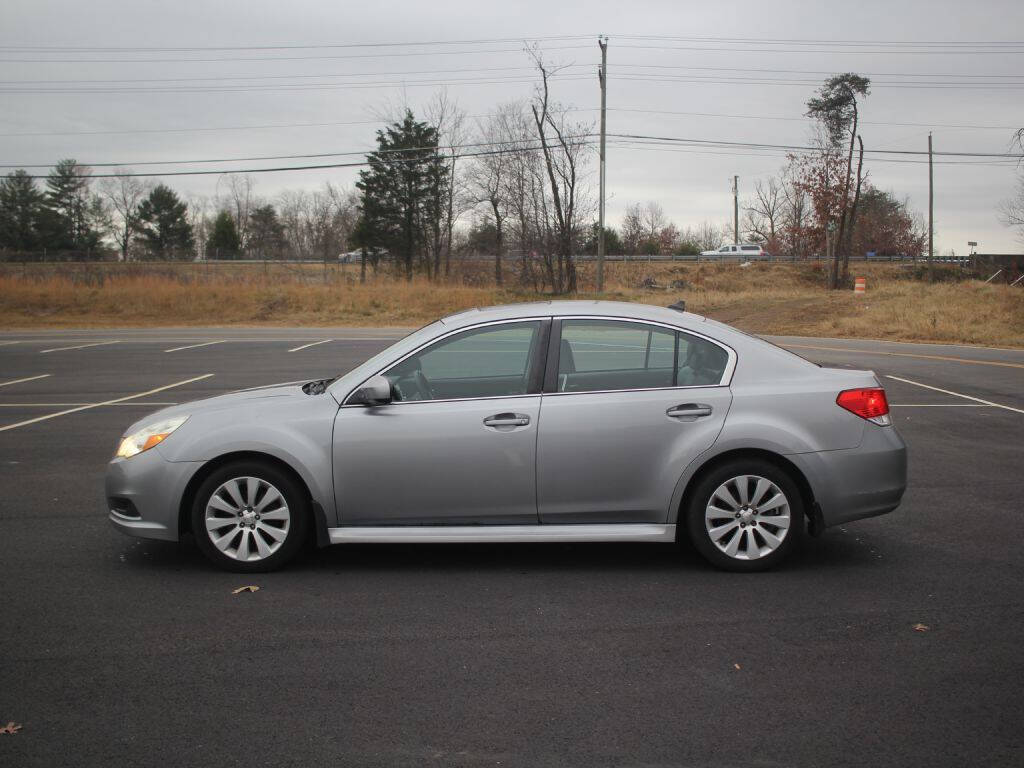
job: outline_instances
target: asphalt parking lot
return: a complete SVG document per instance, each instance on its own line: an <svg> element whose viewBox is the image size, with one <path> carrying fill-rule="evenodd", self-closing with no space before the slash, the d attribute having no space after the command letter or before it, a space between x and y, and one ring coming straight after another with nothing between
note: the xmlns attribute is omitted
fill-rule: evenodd
<svg viewBox="0 0 1024 768"><path fill-rule="evenodd" d="M133 540L116 533L106 520L102 475L124 426L162 405L260 384L328 376L352 367L402 334L390 329L139 330L0 333L0 722L22 724L18 734L0 734L0 766L257 765L655 766L1020 765L1024 748L1020 660L1024 639L1024 351L818 339L776 339L816 362L876 370L889 393L895 422L910 447L910 486L901 508L891 515L831 529L780 570L755 576L714 572L690 551L662 544L347 546L315 551L284 572L246 578L209 567L190 540L178 545ZM232 594L243 584L259 585L259 592Z"/></svg>

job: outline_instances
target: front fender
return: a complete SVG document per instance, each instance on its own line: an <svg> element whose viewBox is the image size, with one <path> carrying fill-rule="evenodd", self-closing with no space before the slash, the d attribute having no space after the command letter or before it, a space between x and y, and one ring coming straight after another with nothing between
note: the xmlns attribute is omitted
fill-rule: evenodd
<svg viewBox="0 0 1024 768"><path fill-rule="evenodd" d="M291 467L305 483L314 501L323 508L329 525L337 520L331 458L333 426L338 404L330 397L310 396L306 398L285 401L279 400L272 405L254 401L226 410L195 414L169 438L155 448L169 462L208 462L231 453L254 452L270 455Z"/></svg>

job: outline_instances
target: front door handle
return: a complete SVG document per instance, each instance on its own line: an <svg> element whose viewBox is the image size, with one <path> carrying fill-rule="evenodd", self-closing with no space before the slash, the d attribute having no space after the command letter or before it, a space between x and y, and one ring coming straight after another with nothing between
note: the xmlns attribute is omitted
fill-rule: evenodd
<svg viewBox="0 0 1024 768"><path fill-rule="evenodd" d="M487 417L483 420L483 424L488 427L514 427L525 426L530 423L530 418L527 414L509 413L501 413Z"/></svg>
<svg viewBox="0 0 1024 768"><path fill-rule="evenodd" d="M691 403L685 403L669 408L665 413L670 417L675 418L692 419L709 416L713 413L713 407L707 404Z"/></svg>

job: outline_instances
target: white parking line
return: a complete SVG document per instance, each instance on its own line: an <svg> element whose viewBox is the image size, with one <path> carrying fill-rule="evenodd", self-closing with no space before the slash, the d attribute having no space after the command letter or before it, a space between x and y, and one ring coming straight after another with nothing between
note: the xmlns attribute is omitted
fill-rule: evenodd
<svg viewBox="0 0 1024 768"><path fill-rule="evenodd" d="M0 387L3 387L36 380L48 377L52 374L42 374L40 375L2 382L0 382Z"/></svg>
<svg viewBox="0 0 1024 768"><path fill-rule="evenodd" d="M154 394L163 391L212 377L215 374L209 373L139 393L96 403L87 404L8 425L0 426L0 432L9 430L65 415L98 407L112 405Z"/></svg>
<svg viewBox="0 0 1024 768"><path fill-rule="evenodd" d="M65 347L47 349L39 351L41 354L53 352L74 350L97 346L108 345L119 343L119 341L115 340L113 341L97 342Z"/></svg>
<svg viewBox="0 0 1024 768"><path fill-rule="evenodd" d="M20 341L16 340L12 341L0 341L0 346L4 346L13 345L21 343Z"/></svg>
<svg viewBox="0 0 1024 768"><path fill-rule="evenodd" d="M936 387L896 376L886 375L887 378L899 381L935 391L969 400L989 406L1000 408L1014 412L1024 414L1024 410L986 400L972 396Z"/></svg>
<svg viewBox="0 0 1024 768"><path fill-rule="evenodd" d="M0 408L59 407L92 405L88 403L76 402L52 402L50 403L0 403ZM167 406L176 405L178 402L130 401L131 402L110 403L109 406Z"/></svg>
<svg viewBox="0 0 1024 768"><path fill-rule="evenodd" d="M299 351L315 346L333 341L333 339L324 339L324 340L308 343L288 350L288 352L295 352Z"/></svg>
<svg viewBox="0 0 1024 768"><path fill-rule="evenodd" d="M167 353L190 349L223 343L227 340L215 340L217 341L212 341L176 347L164 350Z"/></svg>
<svg viewBox="0 0 1024 768"><path fill-rule="evenodd" d="M968 403L920 404L889 403L890 407L931 407L954 408L978 408L993 407L986 404L972 403Z"/></svg>

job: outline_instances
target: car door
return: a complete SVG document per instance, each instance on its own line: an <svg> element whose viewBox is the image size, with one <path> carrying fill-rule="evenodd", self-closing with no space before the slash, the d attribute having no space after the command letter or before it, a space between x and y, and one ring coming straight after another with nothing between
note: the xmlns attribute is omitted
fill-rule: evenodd
<svg viewBox="0 0 1024 768"><path fill-rule="evenodd" d="M728 382L736 362L733 350L704 337L656 324L599 318L566 318L554 321L538 436L537 483L539 517L542 523L666 522L672 493L687 464L713 445L723 426L732 400Z"/></svg>
<svg viewBox="0 0 1024 768"><path fill-rule="evenodd" d="M536 524L536 440L549 319L496 323L453 332L402 358L381 372L391 381L393 402L378 406L342 405L335 420L333 455L336 500L342 525L405 525Z"/></svg>

